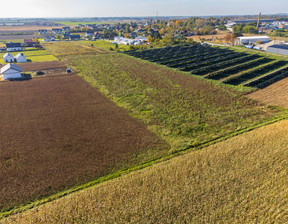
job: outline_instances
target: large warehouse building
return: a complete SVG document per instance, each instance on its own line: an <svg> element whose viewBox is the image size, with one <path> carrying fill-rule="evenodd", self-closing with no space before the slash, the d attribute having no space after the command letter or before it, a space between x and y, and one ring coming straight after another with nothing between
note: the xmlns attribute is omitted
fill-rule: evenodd
<svg viewBox="0 0 288 224"><path fill-rule="evenodd" d="M267 51L266 49L267 52L279 54L284 55L288 55L288 45L286 44L282 44L280 45L274 45L267 47Z"/></svg>
<svg viewBox="0 0 288 224"><path fill-rule="evenodd" d="M266 36L251 36L247 37L239 37L237 41L236 40L236 44L240 44L238 45L245 44L253 44L258 41L261 41L262 43L266 43L270 42L270 37Z"/></svg>

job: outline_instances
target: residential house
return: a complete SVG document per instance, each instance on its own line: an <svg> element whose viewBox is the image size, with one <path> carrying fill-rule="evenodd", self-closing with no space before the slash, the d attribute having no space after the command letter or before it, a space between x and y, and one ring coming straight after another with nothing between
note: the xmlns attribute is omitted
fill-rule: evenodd
<svg viewBox="0 0 288 224"><path fill-rule="evenodd" d="M18 53L15 57L15 62L20 63L26 63L27 61L26 56L22 53Z"/></svg>
<svg viewBox="0 0 288 224"><path fill-rule="evenodd" d="M52 28L52 33L55 34L62 34L62 29L56 28Z"/></svg>
<svg viewBox="0 0 288 224"><path fill-rule="evenodd" d="M73 41L76 40L80 40L80 35L70 35L69 38L69 40Z"/></svg>
<svg viewBox="0 0 288 224"><path fill-rule="evenodd" d="M94 35L94 31L93 30L90 30L86 31L86 32L85 36L88 37L90 37Z"/></svg>
<svg viewBox="0 0 288 224"><path fill-rule="evenodd" d="M32 40L34 39L24 39L24 43L21 45L27 47L32 47L36 44L38 44Z"/></svg>
<svg viewBox="0 0 288 224"><path fill-rule="evenodd" d="M43 37L45 42L55 41L56 40L55 36L45 36Z"/></svg>
<svg viewBox="0 0 288 224"><path fill-rule="evenodd" d="M70 27L64 27L63 26L62 31L66 32L69 32L70 31Z"/></svg>
<svg viewBox="0 0 288 224"><path fill-rule="evenodd" d="M66 39L68 39L70 35L70 32L64 32L63 34L63 38Z"/></svg>
<svg viewBox="0 0 288 224"><path fill-rule="evenodd" d="M38 34L43 35L49 34L47 33L49 32L45 29L40 29L42 30L38 30Z"/></svg>
<svg viewBox="0 0 288 224"><path fill-rule="evenodd" d="M9 62L14 62L14 56L13 55L9 53L5 53L3 56L3 58L4 62L8 63Z"/></svg>
<svg viewBox="0 0 288 224"><path fill-rule="evenodd" d="M99 39L103 39L103 34L102 34L98 32L94 32L93 39L95 40Z"/></svg>
<svg viewBox="0 0 288 224"><path fill-rule="evenodd" d="M8 52L15 51L21 51L22 49L21 43L6 43L6 48Z"/></svg>
<svg viewBox="0 0 288 224"><path fill-rule="evenodd" d="M21 71L22 73L22 69L21 67L14 64L8 63L10 64L8 64L1 68L1 73L4 80L18 79L22 78Z"/></svg>

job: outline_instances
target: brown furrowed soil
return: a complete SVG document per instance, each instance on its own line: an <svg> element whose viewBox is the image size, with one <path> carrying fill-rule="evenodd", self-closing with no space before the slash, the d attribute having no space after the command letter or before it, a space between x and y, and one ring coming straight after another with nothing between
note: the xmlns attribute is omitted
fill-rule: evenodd
<svg viewBox="0 0 288 224"><path fill-rule="evenodd" d="M15 216L2 221L6 224L22 223L29 224L36 223L47 224L70 223L177 223L259 223L288 223L288 156L287 143L288 121L284 120L232 138L208 147L202 150L183 155L154 166L76 193Z"/></svg>
<svg viewBox="0 0 288 224"><path fill-rule="evenodd" d="M46 62L34 62L19 64L24 72L33 71L43 70L50 69L61 68L65 68L65 65L59 61L48 61Z"/></svg>
<svg viewBox="0 0 288 224"><path fill-rule="evenodd" d="M62 63L59 61L49 61L45 62L35 62L21 63L17 65L20 66L22 68L23 72L35 71L42 70L61 68L66 68L66 66ZM2 68L5 65L1 65Z"/></svg>
<svg viewBox="0 0 288 224"><path fill-rule="evenodd" d="M0 210L7 209L71 187L94 179L120 169L129 167L162 155L167 152L169 145L147 130L144 124L130 117L127 112L118 107L77 76L73 75L18 82L4 82L0 84L0 117L1 121L0 130Z"/></svg>
<svg viewBox="0 0 288 224"><path fill-rule="evenodd" d="M260 89L246 96L249 98L254 99L263 103L271 105L275 105L282 106L286 108L288 108L288 77L284 79L279 81L263 89Z"/></svg>

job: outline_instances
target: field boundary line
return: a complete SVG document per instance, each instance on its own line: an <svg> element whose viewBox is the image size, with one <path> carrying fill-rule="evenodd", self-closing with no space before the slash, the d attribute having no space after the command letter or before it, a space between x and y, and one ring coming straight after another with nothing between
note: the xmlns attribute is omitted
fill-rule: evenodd
<svg viewBox="0 0 288 224"><path fill-rule="evenodd" d="M127 169L120 170L114 173L101 177L89 182L82 184L43 198L33 201L29 203L14 207L5 211L0 212L0 220L1 220L15 214L23 212L37 207L42 205L56 200L76 192L94 187L108 181L113 180L120 177L131 173L135 171L141 170L152 166L159 163L170 160L178 156L184 155L192 152L201 150L204 148L226 140L233 137L249 132L258 128L272 124L278 122L282 120L288 119L288 114L286 114L268 121L264 122L261 124L256 125L236 131L220 137L214 139L197 146L188 147L180 150L168 153L168 154L143 163ZM116 103L118 107L119 105Z"/></svg>

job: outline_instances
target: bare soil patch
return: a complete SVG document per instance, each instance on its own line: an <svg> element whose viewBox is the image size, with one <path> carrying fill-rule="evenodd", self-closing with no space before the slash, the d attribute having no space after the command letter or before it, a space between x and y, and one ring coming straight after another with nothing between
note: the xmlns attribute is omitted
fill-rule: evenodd
<svg viewBox="0 0 288 224"><path fill-rule="evenodd" d="M55 69L66 68L66 66L62 63L59 61L50 61L46 62L33 62L23 63L17 64L22 68L23 72L37 71L40 70ZM3 67L3 65L0 66Z"/></svg>
<svg viewBox="0 0 288 224"><path fill-rule="evenodd" d="M70 76L61 76L16 82L4 82L0 84L0 117L1 121L0 130L0 210L10 208L25 202L39 198L94 179L112 172L121 168L126 168L144 161L163 155L169 149L168 145L154 134L148 131L145 125L130 117L127 112L117 106L76 75Z"/></svg>
<svg viewBox="0 0 288 224"><path fill-rule="evenodd" d="M286 108L288 108L288 78L285 78L263 89L260 89L246 96L249 98L254 99L266 104L282 106Z"/></svg>

